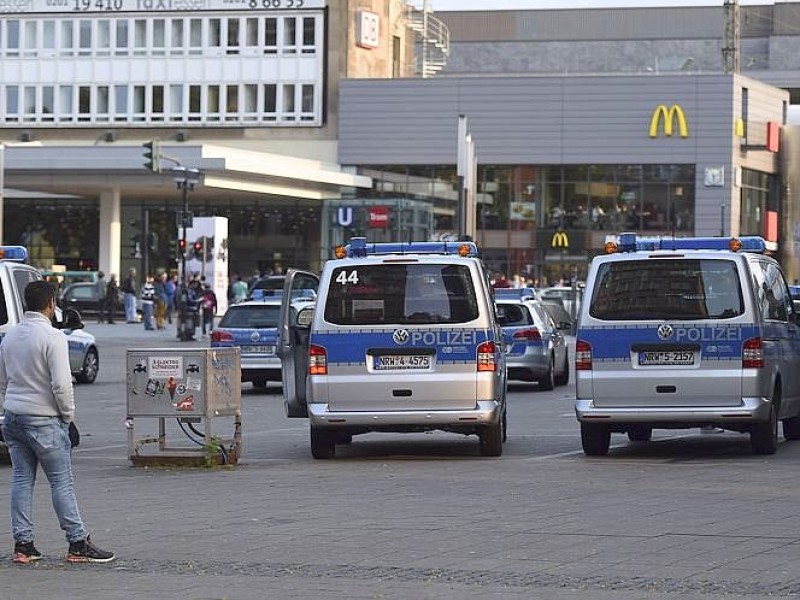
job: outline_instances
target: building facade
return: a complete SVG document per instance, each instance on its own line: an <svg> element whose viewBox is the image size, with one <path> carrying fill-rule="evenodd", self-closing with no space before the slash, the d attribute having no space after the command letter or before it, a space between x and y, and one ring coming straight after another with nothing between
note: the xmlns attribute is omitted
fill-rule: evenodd
<svg viewBox="0 0 800 600"><path fill-rule="evenodd" d="M337 162L339 82L348 77L414 77L414 50L419 34L413 26L415 11L404 0L271 0L267 1L189 0L156 3L142 0L75 1L27 0L0 5L0 140L3 144L4 211L2 241L29 245L33 263L43 267L95 268L118 273L132 266L149 270L174 268L177 216L185 202L170 173L175 165L200 169L204 177L189 195L190 211L197 216L225 216L230 220L229 254L232 270L244 274L292 266L319 267L322 203L341 196L342 189L371 188L371 180L343 170ZM153 139L161 141L160 174L143 169L142 144Z"/></svg>
<svg viewBox="0 0 800 600"><path fill-rule="evenodd" d="M360 195L379 196L390 210L394 202L429 200L434 207L434 235L457 234L457 126L459 115L466 115L478 154L477 211L477 240L489 265L504 272L526 274L543 282L582 274L590 257L602 248L606 235L631 230L657 235L688 235L763 234L777 249L780 235L780 163L776 136L785 122L790 93L739 75L677 75L507 76L453 77L414 81L344 81L340 113L340 162L373 179L376 189L355 192L354 208Z"/></svg>

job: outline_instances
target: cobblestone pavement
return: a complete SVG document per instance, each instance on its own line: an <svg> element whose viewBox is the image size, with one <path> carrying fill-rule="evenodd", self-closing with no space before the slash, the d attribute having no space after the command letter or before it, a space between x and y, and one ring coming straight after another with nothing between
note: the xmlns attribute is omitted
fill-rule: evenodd
<svg viewBox="0 0 800 600"><path fill-rule="evenodd" d="M438 599L489 598L512 599L755 599L800 597L800 486L796 475L800 444L783 443L774 457L752 457L746 435L660 435L653 444L630 444L617 437L609 458L584 458L567 388L545 393L523 388L512 392L509 441L503 458L479 458L476 439L443 434L358 437L331 462L310 459L305 421L285 419L278 391L243 390L245 455L236 467L205 469L130 467L124 435L124 348L130 346L175 346L171 332L144 332L134 325L88 327L101 340L101 375L95 385L77 387L83 441L74 458L80 505L97 545L115 550L119 560L109 565L70 566L62 560L66 545L53 516L44 478L39 481L36 499L37 545L47 556L39 564L23 567L0 561L0 599L81 598L247 599L266 598ZM7 513L10 468L0 466L0 535L12 549Z"/></svg>

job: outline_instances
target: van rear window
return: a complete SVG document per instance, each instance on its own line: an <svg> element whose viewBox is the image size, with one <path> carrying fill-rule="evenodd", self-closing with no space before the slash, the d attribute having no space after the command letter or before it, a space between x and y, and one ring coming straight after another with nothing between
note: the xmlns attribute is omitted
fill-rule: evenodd
<svg viewBox="0 0 800 600"><path fill-rule="evenodd" d="M332 273L325 308L325 320L330 323L342 325L359 325L454 324L468 322L478 318L478 305L470 271L466 265L439 264L385 264L336 268Z"/></svg>
<svg viewBox="0 0 800 600"><path fill-rule="evenodd" d="M645 260L606 263L599 267L589 312L592 317L605 320L678 319L724 319L736 317L743 313L743 300L736 262L729 260L703 259Z"/></svg>

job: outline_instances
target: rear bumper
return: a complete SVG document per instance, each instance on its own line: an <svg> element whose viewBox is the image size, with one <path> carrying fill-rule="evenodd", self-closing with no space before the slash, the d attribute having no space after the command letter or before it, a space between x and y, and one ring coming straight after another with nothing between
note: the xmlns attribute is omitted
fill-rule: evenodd
<svg viewBox="0 0 800 600"><path fill-rule="evenodd" d="M771 404L770 398L758 397L745 397L739 406L687 407L644 407L596 408L591 399L578 399L575 404L576 416L579 422L604 423L667 423L677 425L685 422L688 428L699 422L718 423L726 424L764 422L769 419Z"/></svg>
<svg viewBox="0 0 800 600"><path fill-rule="evenodd" d="M308 403L308 414L310 424L316 427L356 427L370 429L413 426L414 427L435 429L445 427L464 427L495 424L501 420L502 402L493 401L478 401L475 408L471 410L423 410L367 412L331 412L326 403Z"/></svg>

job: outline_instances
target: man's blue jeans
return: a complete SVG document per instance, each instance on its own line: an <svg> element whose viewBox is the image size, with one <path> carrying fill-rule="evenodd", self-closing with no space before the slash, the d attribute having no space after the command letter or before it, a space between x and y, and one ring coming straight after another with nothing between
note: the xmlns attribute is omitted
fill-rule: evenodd
<svg viewBox="0 0 800 600"><path fill-rule="evenodd" d="M42 468L50 484L53 506L68 543L86 539L87 534L78 509L74 488L70 454L71 448L67 424L57 417L18 415L5 411L2 429L3 437L8 446L12 463L11 508L12 534L15 541L34 541L33 504L33 493L38 464Z"/></svg>
<svg viewBox="0 0 800 600"><path fill-rule="evenodd" d="M125 293L124 298L125 310L126 318L126 322L131 323L136 321L136 298L135 294L131 293Z"/></svg>

